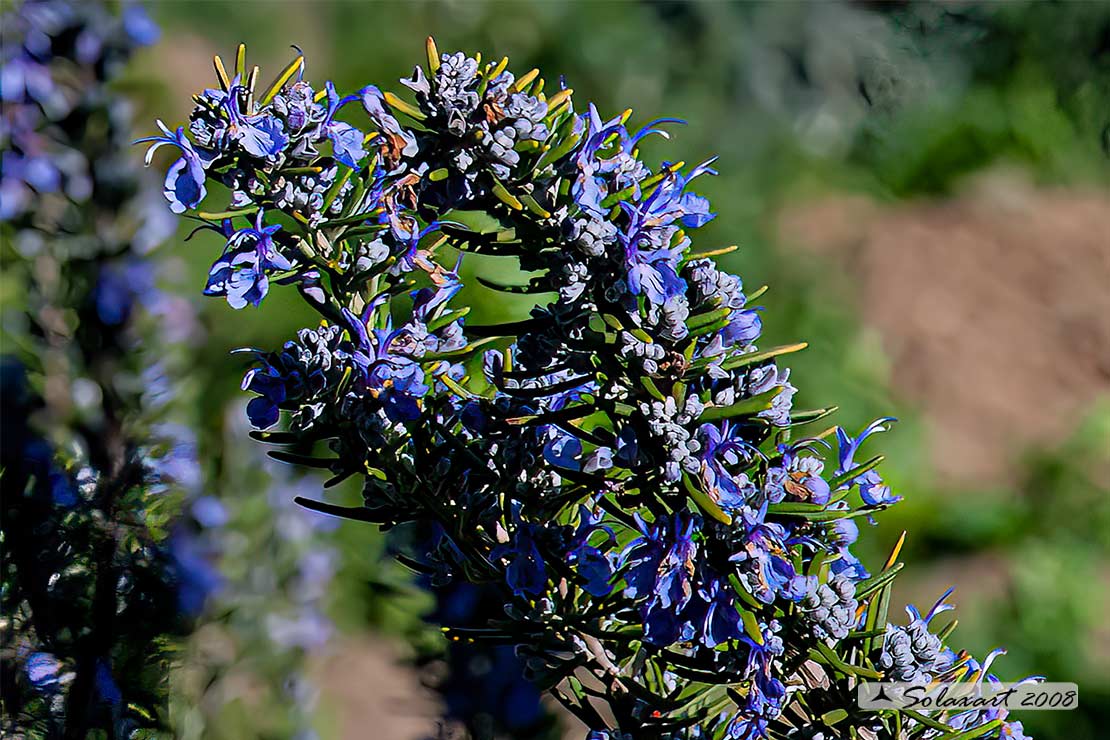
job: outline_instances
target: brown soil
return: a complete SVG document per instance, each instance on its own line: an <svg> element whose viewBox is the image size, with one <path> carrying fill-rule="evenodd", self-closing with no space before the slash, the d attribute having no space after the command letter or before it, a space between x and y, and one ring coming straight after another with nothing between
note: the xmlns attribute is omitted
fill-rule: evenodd
<svg viewBox="0 0 1110 740"><path fill-rule="evenodd" d="M434 694L421 685L416 671L404 663L404 654L396 642L372 636L337 637L329 647L328 656L320 661L313 675L321 690L321 708L325 714L337 713L338 719L335 736L344 740L415 740L437 736L437 720L441 713Z"/></svg>
<svg viewBox="0 0 1110 740"><path fill-rule="evenodd" d="M994 173L976 182L965 195L948 201L910 203L887 208L856 196L835 196L783 211L778 223L782 243L827 257L849 274L863 323L878 330L893 364L893 383L898 391L922 406L928 420L937 471L960 483L996 483L1012 479L1009 468L1016 452L1066 435L1095 398L1110 392L1110 196L1106 193L1034 188L1010 173Z"/></svg>

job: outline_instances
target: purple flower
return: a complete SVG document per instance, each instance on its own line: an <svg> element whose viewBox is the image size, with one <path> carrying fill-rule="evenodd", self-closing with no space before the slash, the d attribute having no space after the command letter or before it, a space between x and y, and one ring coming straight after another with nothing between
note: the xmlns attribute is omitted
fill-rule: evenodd
<svg viewBox="0 0 1110 740"><path fill-rule="evenodd" d="M223 255L212 264L204 294L211 296L225 296L231 308L240 309L250 304L257 307L268 293L269 285L267 270L290 270L294 266L277 248L272 235L282 228L278 225L263 225L263 213L260 209L256 217L255 225L235 231L229 238Z"/></svg>
<svg viewBox="0 0 1110 740"><path fill-rule="evenodd" d="M205 180L205 167L211 163L212 159L210 155L202 150L197 150L185 135L181 126L172 134L162 121L158 119L157 124L164 135L143 138L136 141L135 144L153 142L146 152L145 163L149 167L155 151L160 147L167 144L180 148L182 156L171 165L166 175L163 191L172 211L179 214L188 209L196 208L206 195Z"/></svg>

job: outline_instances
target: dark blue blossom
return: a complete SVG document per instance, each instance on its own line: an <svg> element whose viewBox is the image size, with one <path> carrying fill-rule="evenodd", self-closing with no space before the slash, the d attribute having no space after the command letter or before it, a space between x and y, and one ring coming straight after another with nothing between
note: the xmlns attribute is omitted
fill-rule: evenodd
<svg viewBox="0 0 1110 740"><path fill-rule="evenodd" d="M626 582L625 595L635 600L644 599L640 607L645 629L645 639L654 644L664 645L673 643L683 635L683 612L695 594L695 560L699 548L694 538L698 525L696 518L676 513L672 518L650 524L637 517L640 536L630 542L620 554L618 561Z"/></svg>
<svg viewBox="0 0 1110 740"><path fill-rule="evenodd" d="M595 597L607 596L612 590L611 580L613 573L612 565L602 548L615 544L615 537L611 528L601 523L601 517L596 515L584 505L579 508L579 523L566 546L566 555L567 563L574 567L585 591ZM595 534L600 534L603 539L599 542ZM596 544L590 544L592 538Z"/></svg>
<svg viewBox="0 0 1110 740"><path fill-rule="evenodd" d="M541 527L528 523L523 523L518 520L517 526L511 535L509 543L495 548L490 555L494 558L505 558L508 562L505 573L506 581L514 594L520 597L537 596L545 591L547 580L545 563L537 542L537 535L543 531Z"/></svg>

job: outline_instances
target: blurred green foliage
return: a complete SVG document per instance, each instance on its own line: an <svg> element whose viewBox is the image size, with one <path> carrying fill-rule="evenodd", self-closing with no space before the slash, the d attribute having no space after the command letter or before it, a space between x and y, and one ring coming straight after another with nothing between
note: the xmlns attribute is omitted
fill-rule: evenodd
<svg viewBox="0 0 1110 740"><path fill-rule="evenodd" d="M287 58L290 43L304 49L315 76L329 76L344 90L372 82L393 90L426 35L435 35L440 47L511 56L517 69L539 66L550 76L562 73L580 100L594 100L605 115L631 104L636 122L673 114L690 122L675 132L690 162L718 155L721 175L698 183L722 212L702 233L705 248L741 245L725 262L748 280L749 290L767 282L766 343L807 340L812 346L792 363L803 388L800 408L839 404L838 422L852 430L885 413L903 418L895 433L885 436L885 476L908 499L861 539L873 562L883 557L903 527L912 533L906 550L911 573L989 557L1003 592L985 604L974 592L998 592L997 584L963 583L962 640L981 655L999 643L1010 648L1006 674L1038 673L1080 683L1083 707L1078 713L1036 712L1021 717L1036 737L1103 738L1110 698L1110 636L1105 625L1110 558L1106 449L1110 449L1107 411L1094 412L1071 441L1033 456L1017 489L946 492L931 476L920 416L890 391L887 359L856 313L853 280L820 259L789 251L774 243L774 214L793 199L829 192L862 192L882 202L955 193L966 176L999 163L1019 164L1040 183L1108 186L1110 173L1110 3L763 3L673 2L459 2L158 3L153 10L168 33L140 62L140 73L161 77L166 89L144 91L146 109L185 117L187 94L210 84L210 56L245 42L266 76ZM276 347L309 319L293 297L276 290L266 320L247 310L230 322L222 305L202 305L211 340L195 356L195 379L206 391L198 416L208 427L201 458L220 454L222 408L243 401L224 379L244 362L227 351L240 346ZM353 631L370 624L430 640L413 618L421 603L399 575L380 576L383 545L363 527L347 524L334 540L343 557L331 609L342 627ZM474 286L461 299L474 305L475 324L524 316L530 303ZM213 234L201 234L180 249L196 294L220 245ZM516 270L494 257L468 262L463 269L503 280Z"/></svg>

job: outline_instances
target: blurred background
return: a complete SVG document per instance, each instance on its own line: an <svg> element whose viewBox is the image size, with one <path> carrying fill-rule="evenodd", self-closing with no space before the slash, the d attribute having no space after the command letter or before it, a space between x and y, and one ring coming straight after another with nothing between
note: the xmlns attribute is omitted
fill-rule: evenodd
<svg viewBox="0 0 1110 740"><path fill-rule="evenodd" d="M647 156L698 162L716 154L721 176L697 182L720 216L700 232L702 248L740 246L723 261L753 288L766 283L765 342L809 341L810 348L791 363L802 407L840 406L836 421L851 430L888 413L901 421L876 444L887 456L883 474L906 499L860 537L865 563L883 559L903 529L910 531L897 601L924 604L954 584L960 625L952 642L981 656L1001 644L1010 654L995 666L1007 678L1036 674L1081 685L1081 710L1018 714L1035 738L1103 739L1110 722L1110 127L1110 3L944 3L503 2L160 2L148 4L162 38L136 56L122 85L139 106L137 136L154 133L153 120L185 121L193 94L213 84L212 54L231 55L240 41L267 78L301 48L312 80L333 79L342 91L372 83L391 90L423 55L423 37L434 35L441 50L510 57L514 71L564 75L580 106L593 100L606 117L631 106L635 123L670 115L687 120L670 142L652 141ZM367 525L325 523L292 507L295 492L316 492L318 481L295 478L245 439L244 396L232 381L247 363L234 347L276 347L312 320L291 296L271 295L286 311L237 312L199 295L220 237L202 233L185 243L185 227L161 251L169 267L164 288L192 305L198 319L181 383L198 401L187 410L209 494L224 502L218 578L174 684L174 717L184 737L416 738L454 734L440 722L444 706L514 710L518 737L559 737L542 710L485 656L468 667L489 695L461 696L444 677L437 629L421 619L438 608L388 555L389 543ZM527 312L527 304L475 286L466 296L477 323Z"/></svg>

